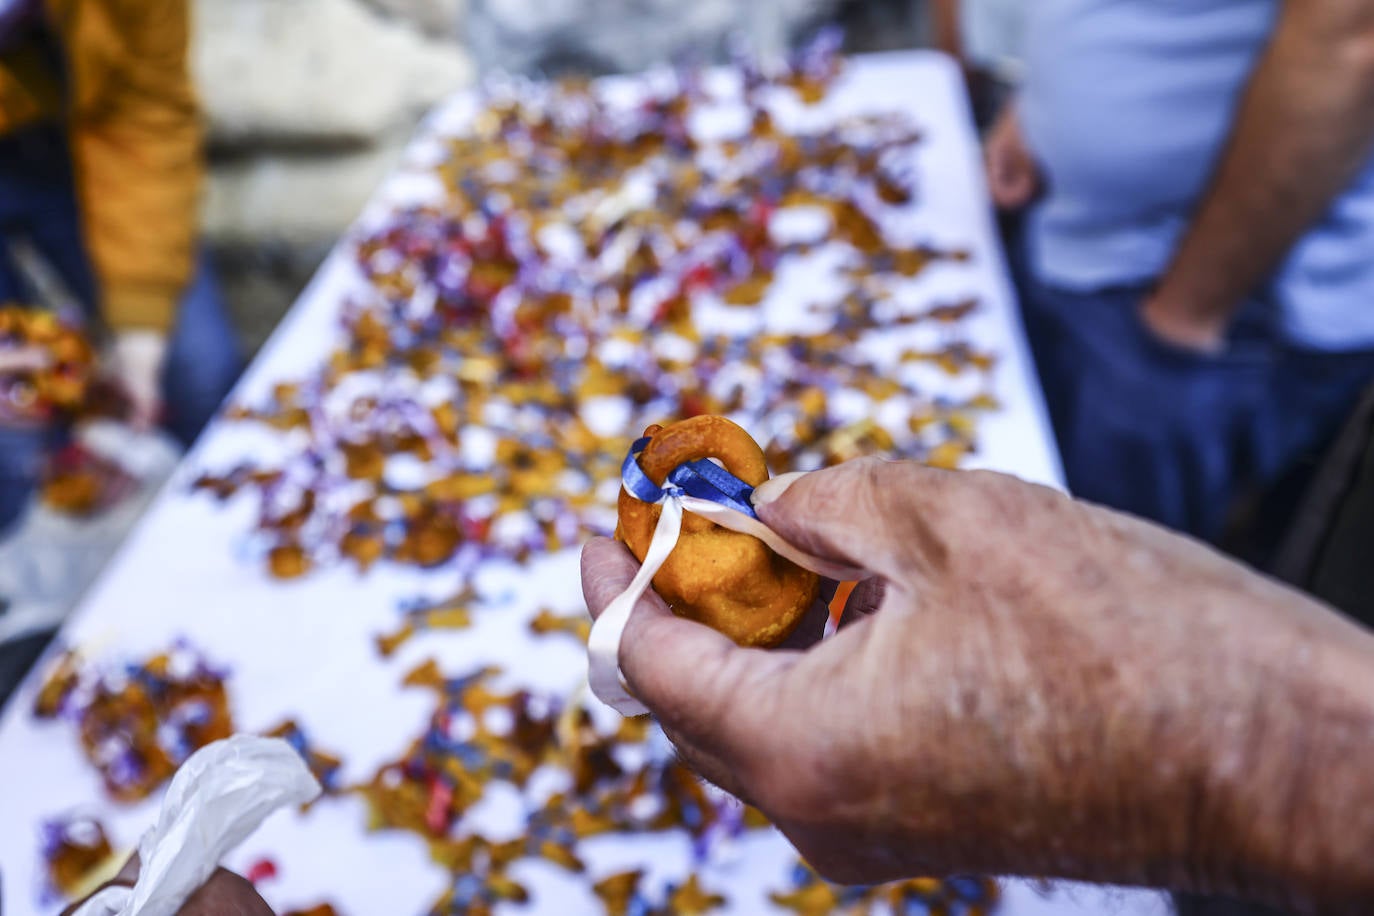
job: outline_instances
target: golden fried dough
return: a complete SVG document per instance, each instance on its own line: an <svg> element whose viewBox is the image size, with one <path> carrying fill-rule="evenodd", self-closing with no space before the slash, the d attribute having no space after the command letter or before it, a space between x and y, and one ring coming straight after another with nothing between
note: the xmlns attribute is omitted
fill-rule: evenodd
<svg viewBox="0 0 1374 916"><path fill-rule="evenodd" d="M678 615L710 626L743 646L772 647L786 639L818 597L819 577L780 556L755 537L726 529L688 511L684 515L680 540L652 582L654 589ZM651 440L638 459L644 474L661 487L669 472L687 462L712 457L749 486L757 486L769 478L763 451L741 427L721 416L698 416L666 427L652 426L644 433ZM641 501L621 489L616 537L642 562L648 550L662 509Z"/></svg>

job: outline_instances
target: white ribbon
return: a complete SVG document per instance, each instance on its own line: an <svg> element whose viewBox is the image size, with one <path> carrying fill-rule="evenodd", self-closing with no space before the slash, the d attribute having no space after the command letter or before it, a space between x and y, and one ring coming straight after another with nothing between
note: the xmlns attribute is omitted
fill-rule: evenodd
<svg viewBox="0 0 1374 916"><path fill-rule="evenodd" d="M794 547L757 519L706 499L670 493L657 503L662 509L653 537L640 569L624 592L609 604L593 625L588 642L590 688L596 697L626 717L648 714L649 710L630 693L619 665L620 642L633 610L676 545L680 535L683 510L689 511L730 530L756 537L777 553L799 566L835 581L853 581L869 578L867 572L810 555ZM823 638L833 635L834 627L828 620Z"/></svg>

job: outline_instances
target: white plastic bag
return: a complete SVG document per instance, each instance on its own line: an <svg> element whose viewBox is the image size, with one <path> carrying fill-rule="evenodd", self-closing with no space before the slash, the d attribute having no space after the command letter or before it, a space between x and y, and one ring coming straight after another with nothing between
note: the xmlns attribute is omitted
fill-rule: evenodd
<svg viewBox="0 0 1374 916"><path fill-rule="evenodd" d="M190 757L175 775L164 798L157 824L145 834L139 845L141 868L135 887L107 887L84 904L74 916L175 916L188 899L213 875L223 857L256 830L269 815L282 808L304 804L320 795L320 786L296 751L283 740L239 735L207 746Z"/></svg>

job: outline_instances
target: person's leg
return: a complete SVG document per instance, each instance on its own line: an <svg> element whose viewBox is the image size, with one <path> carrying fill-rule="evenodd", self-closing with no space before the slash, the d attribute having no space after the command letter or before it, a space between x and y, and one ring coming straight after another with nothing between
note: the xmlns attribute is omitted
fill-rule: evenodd
<svg viewBox="0 0 1374 916"><path fill-rule="evenodd" d="M1286 536L1322 463L1342 427L1353 412L1363 391L1374 381L1374 352L1323 353L1284 347L1278 361L1278 379L1269 411L1268 441L1260 444L1256 469L1265 472L1252 481L1244 481L1246 502L1224 546L1253 565L1266 568Z"/></svg>
<svg viewBox="0 0 1374 916"><path fill-rule="evenodd" d="M0 208L16 211L12 221L13 230L34 246L88 313L94 315L98 298L96 281L84 243L67 144L57 128L38 128L6 142L0 153L0 175L8 173L13 189L0 176L0 197L13 190L10 205L0 204ZM164 386L167 409L166 428L188 446L213 414L243 369L242 354L207 255L200 255L192 281L183 296L169 344Z"/></svg>
<svg viewBox="0 0 1374 916"><path fill-rule="evenodd" d="M94 313L97 301L96 282L84 243L67 144L57 128L44 126L0 142L0 240L6 233L29 241L90 315ZM164 381L168 430L187 446L197 436L235 382L243 367L241 350L207 255L200 255L191 284L183 296L169 345ZM0 258L0 283L10 265ZM22 281L13 270L16 284Z"/></svg>
<svg viewBox="0 0 1374 916"><path fill-rule="evenodd" d="M0 197L8 198L8 204L0 204L9 219L0 224L0 234L7 236L7 242L20 241L28 243L53 271L64 287L63 292L73 297L90 319L95 317L97 305L96 283L83 236L68 144L61 128L55 125L39 125L4 140L0 152Z"/></svg>
<svg viewBox="0 0 1374 916"><path fill-rule="evenodd" d="M82 305L88 308L93 304L93 289L80 236L69 160L58 127L40 126L0 139L0 302L36 307L36 294L11 257L12 246L21 241L29 243L52 264L72 293L84 299ZM21 519L36 487L51 431L41 427L0 427L0 536Z"/></svg>
<svg viewBox="0 0 1374 916"><path fill-rule="evenodd" d="M31 301L32 295L9 253L3 228L0 228L0 306L25 304ZM0 195L5 191L0 185Z"/></svg>
<svg viewBox="0 0 1374 916"><path fill-rule="evenodd" d="M1285 347L1280 360L1281 384L1276 394L1285 446L1296 455L1320 460L1370 384L1374 382L1374 352L1328 353Z"/></svg>
<svg viewBox="0 0 1374 916"><path fill-rule="evenodd" d="M44 439L43 430L25 427L7 427L0 423L0 537L4 536L19 519L27 506L38 479ZM10 265L0 235L0 306L23 301L25 297L18 274Z"/></svg>
<svg viewBox="0 0 1374 916"><path fill-rule="evenodd" d="M1142 290L1081 294L1032 287L1028 293L1040 340L1038 358L1071 492L1079 497L1153 520L1209 540L1219 536L1240 478L1250 473L1251 440L1265 437L1265 409L1275 382L1273 347L1265 340L1237 339L1225 355L1212 357L1175 350L1155 340L1137 319Z"/></svg>
<svg viewBox="0 0 1374 916"><path fill-rule="evenodd" d="M1007 267L1017 294L1020 315L1050 420L1057 439L1062 439L1063 409L1070 397L1065 387L1072 379L1066 378L1060 351L1065 335L1060 313L1065 309L1057 308L1046 293L1038 287L1030 270L1024 213L1003 213L998 216L999 233L1002 241Z"/></svg>
<svg viewBox="0 0 1374 916"><path fill-rule="evenodd" d="M23 516L29 504L41 473L42 461L46 445L46 432L41 428L20 428L0 426L0 537L5 536Z"/></svg>
<svg viewBox="0 0 1374 916"><path fill-rule="evenodd" d="M176 325L171 338L164 376L164 389L167 413L164 425L185 445L189 446L216 412L243 370L243 358L236 331L232 325L208 255L202 254L198 260L195 275L180 305Z"/></svg>

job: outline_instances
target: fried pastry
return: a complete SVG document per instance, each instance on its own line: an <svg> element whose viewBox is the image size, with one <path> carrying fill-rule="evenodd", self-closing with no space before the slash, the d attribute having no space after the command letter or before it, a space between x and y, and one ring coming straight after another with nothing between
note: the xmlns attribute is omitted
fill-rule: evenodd
<svg viewBox="0 0 1374 916"><path fill-rule="evenodd" d="M774 647L788 637L817 598L820 581L815 574L786 560L754 536L728 530L689 512L684 515L679 541L653 581L654 588L677 615L706 624L744 646ZM641 469L655 485L662 486L670 473L684 463L711 458L752 488L764 482L769 476L763 451L741 427L721 416L698 416L666 427L652 426L645 431L650 440L638 459ZM617 536L642 563L649 548L661 510L659 506L645 503L622 489L619 499Z"/></svg>

